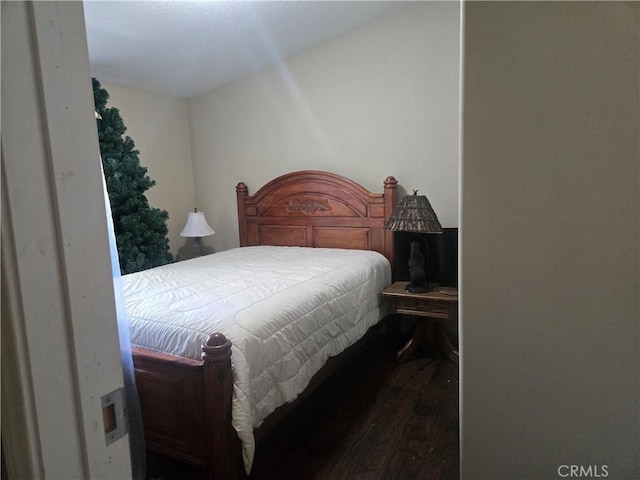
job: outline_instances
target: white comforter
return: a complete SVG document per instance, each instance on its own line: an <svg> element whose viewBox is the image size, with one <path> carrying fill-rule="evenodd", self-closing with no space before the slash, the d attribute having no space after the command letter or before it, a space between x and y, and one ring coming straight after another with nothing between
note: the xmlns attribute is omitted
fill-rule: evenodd
<svg viewBox="0 0 640 480"><path fill-rule="evenodd" d="M255 449L253 430L279 406L296 398L328 358L341 352L361 338L367 330L384 316L380 292L391 280L390 264L382 255L371 251L262 246L239 248L123 276L125 305L130 322L132 345L195 359L201 358L201 346L210 333L221 332L232 342L232 367L234 375L233 424L242 443L246 471L250 471Z"/></svg>

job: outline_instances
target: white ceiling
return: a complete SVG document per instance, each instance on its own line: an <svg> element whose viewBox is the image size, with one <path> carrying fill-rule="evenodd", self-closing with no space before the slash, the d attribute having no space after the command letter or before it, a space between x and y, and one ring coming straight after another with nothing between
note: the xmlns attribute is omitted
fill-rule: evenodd
<svg viewBox="0 0 640 480"><path fill-rule="evenodd" d="M361 27L412 3L403 1L200 1L99 1L85 0L84 6L91 70L91 75L103 82L181 97L190 97L210 90L217 86L278 63L289 57L356 28Z"/></svg>

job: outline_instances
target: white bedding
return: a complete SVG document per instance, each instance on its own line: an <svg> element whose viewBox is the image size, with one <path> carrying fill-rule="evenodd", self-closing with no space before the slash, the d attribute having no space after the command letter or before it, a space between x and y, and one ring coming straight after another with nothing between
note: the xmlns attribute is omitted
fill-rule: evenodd
<svg viewBox="0 0 640 480"><path fill-rule="evenodd" d="M255 449L253 430L279 406L296 398L328 358L341 352L361 338L367 330L384 316L380 293L391 281L391 267L384 256L372 251L263 246L239 248L123 276L123 286L133 345L195 359L201 359L201 346L210 333L221 332L232 342L232 366L234 377L234 390L232 410L233 424L242 442L245 468L250 471Z"/></svg>

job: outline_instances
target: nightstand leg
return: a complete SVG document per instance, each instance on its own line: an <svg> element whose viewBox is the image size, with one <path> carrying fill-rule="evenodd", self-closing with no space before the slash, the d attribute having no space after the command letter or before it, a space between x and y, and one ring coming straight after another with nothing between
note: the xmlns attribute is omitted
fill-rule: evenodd
<svg viewBox="0 0 640 480"><path fill-rule="evenodd" d="M454 363L459 363L459 353L455 346L451 342L446 332L444 327L439 322L438 327L439 341L442 349L449 360Z"/></svg>
<svg viewBox="0 0 640 480"><path fill-rule="evenodd" d="M412 358L417 348L424 344L429 345L433 345L434 322L432 319L421 317L416 317L416 324L414 328L412 337L397 354L397 358L400 363L402 363Z"/></svg>

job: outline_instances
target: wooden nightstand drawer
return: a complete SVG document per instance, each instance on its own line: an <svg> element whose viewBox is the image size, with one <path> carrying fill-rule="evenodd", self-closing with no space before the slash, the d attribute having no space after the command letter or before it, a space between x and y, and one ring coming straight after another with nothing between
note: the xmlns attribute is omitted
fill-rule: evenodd
<svg viewBox="0 0 640 480"><path fill-rule="evenodd" d="M441 302L438 302L421 299L407 298L396 298L396 311L399 313L406 313L416 315L421 315L445 318L449 318L449 307Z"/></svg>

